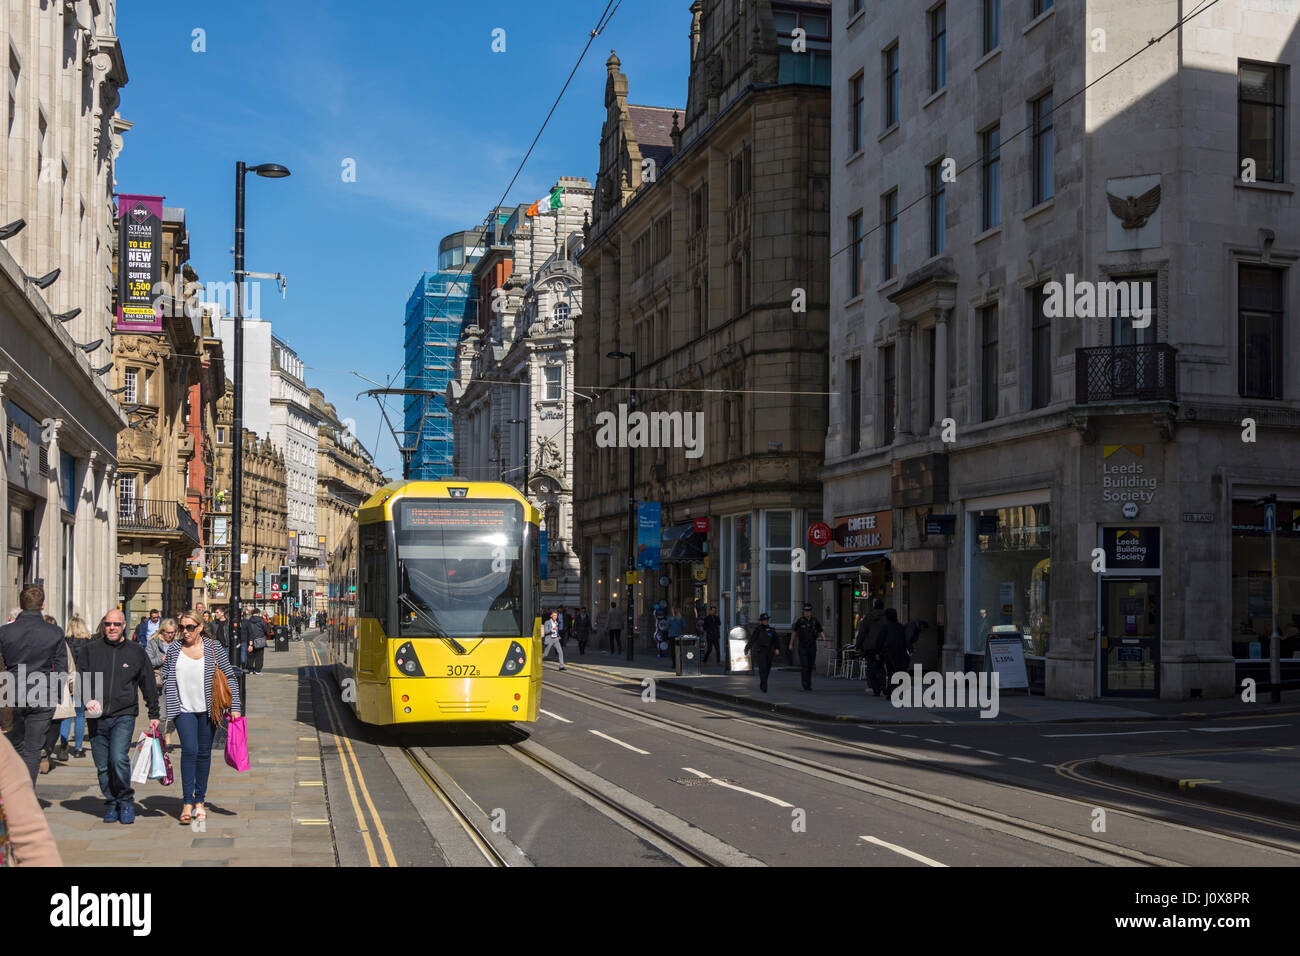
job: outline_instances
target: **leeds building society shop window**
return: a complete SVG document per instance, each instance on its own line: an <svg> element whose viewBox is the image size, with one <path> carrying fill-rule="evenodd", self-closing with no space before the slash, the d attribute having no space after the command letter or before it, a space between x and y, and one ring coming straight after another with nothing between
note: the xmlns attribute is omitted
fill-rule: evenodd
<svg viewBox="0 0 1300 956"><path fill-rule="evenodd" d="M1012 629L1023 636L1026 655L1043 656L1048 651L1050 630L1050 510L1049 503L968 512L969 576L967 608L967 652L982 655L989 633L1008 633Z"/></svg>
<svg viewBox="0 0 1300 956"><path fill-rule="evenodd" d="M1265 530L1264 506L1248 501L1234 501L1232 511L1232 648L1234 657L1240 659L1269 659L1272 627L1272 583L1270 573L1270 535ZM1279 500L1276 505L1279 612L1277 616L1278 629L1282 636L1281 655L1283 659L1300 659L1300 501Z"/></svg>

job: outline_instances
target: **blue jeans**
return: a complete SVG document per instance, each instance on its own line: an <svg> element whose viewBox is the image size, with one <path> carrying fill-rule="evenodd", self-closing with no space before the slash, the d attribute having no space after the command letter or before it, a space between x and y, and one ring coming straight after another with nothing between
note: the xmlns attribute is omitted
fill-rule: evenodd
<svg viewBox="0 0 1300 956"><path fill-rule="evenodd" d="M60 727L60 738L65 741L69 741L75 719L75 750L83 749L84 732L86 723L84 706L76 705L75 717L66 718L62 721Z"/></svg>
<svg viewBox="0 0 1300 956"><path fill-rule="evenodd" d="M131 782L130 755L132 737L136 716L128 714L114 717L87 720L91 743L91 748L101 790L107 804L134 804L134 790Z"/></svg>
<svg viewBox="0 0 1300 956"><path fill-rule="evenodd" d="M179 735L181 750L181 772L184 803L193 804L204 802L210 770L214 727L207 713L183 712L175 715L174 720L176 730Z"/></svg>

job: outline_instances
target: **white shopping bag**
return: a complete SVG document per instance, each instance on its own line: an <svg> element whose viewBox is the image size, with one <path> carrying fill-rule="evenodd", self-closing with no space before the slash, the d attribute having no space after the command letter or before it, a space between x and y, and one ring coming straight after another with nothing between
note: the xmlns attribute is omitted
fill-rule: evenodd
<svg viewBox="0 0 1300 956"><path fill-rule="evenodd" d="M131 783L138 785L142 785L148 782L153 765L153 756L151 740L146 734L142 733L133 752L131 762Z"/></svg>

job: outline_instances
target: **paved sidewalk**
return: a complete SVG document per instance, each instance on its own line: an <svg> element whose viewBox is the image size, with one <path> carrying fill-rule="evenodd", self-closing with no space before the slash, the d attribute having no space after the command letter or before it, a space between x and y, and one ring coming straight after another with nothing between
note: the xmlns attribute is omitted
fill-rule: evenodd
<svg viewBox="0 0 1300 956"><path fill-rule="evenodd" d="M321 771L320 745L312 719L311 688L304 671L309 661L305 643L294 641L287 652L266 651L263 673L246 677L251 770L240 775L226 765L222 748L214 748L208 791L206 830L202 833L178 822L182 802L179 742L173 733L171 755L176 781L166 788L156 779L136 788L136 821L132 826L103 822L104 806L87 740L85 758L72 758L37 778L37 793L66 866L335 866L336 858ZM143 699L133 739L148 727Z"/></svg>
<svg viewBox="0 0 1300 956"><path fill-rule="evenodd" d="M995 718L980 718L978 709L951 709L894 707L886 694L878 698L869 692L865 681L825 677L825 656L819 652L812 692L801 689L799 668L778 666L771 671L768 694L760 691L756 674L727 674L710 663L700 677L677 677L668 659L645 652L629 663L622 655L595 653L590 648L584 657L566 650L566 660L571 669L588 669L635 682L651 677L663 686L677 688L715 699L760 706L781 713L817 719L877 723L966 723L1063 722L1198 719L1300 711L1300 691L1283 692L1281 705L1271 705L1268 692L1261 693L1256 703L1243 703L1238 695L1227 699L1168 700L1103 700L1075 701L1051 699L1017 690L1003 692L999 696L999 712Z"/></svg>
<svg viewBox="0 0 1300 956"><path fill-rule="evenodd" d="M1147 755L1103 755L1096 760L1097 772L1145 786L1178 792L1185 797L1240 811L1300 820L1300 747L1272 747L1202 753Z"/></svg>

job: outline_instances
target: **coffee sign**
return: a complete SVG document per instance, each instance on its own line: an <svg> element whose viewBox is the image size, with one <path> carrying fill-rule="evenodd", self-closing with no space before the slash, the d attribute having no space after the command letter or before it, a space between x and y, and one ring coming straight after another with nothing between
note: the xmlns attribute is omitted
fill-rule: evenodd
<svg viewBox="0 0 1300 956"><path fill-rule="evenodd" d="M888 549L892 548L892 510L887 510L843 516L836 519L833 531L834 549L836 553Z"/></svg>

